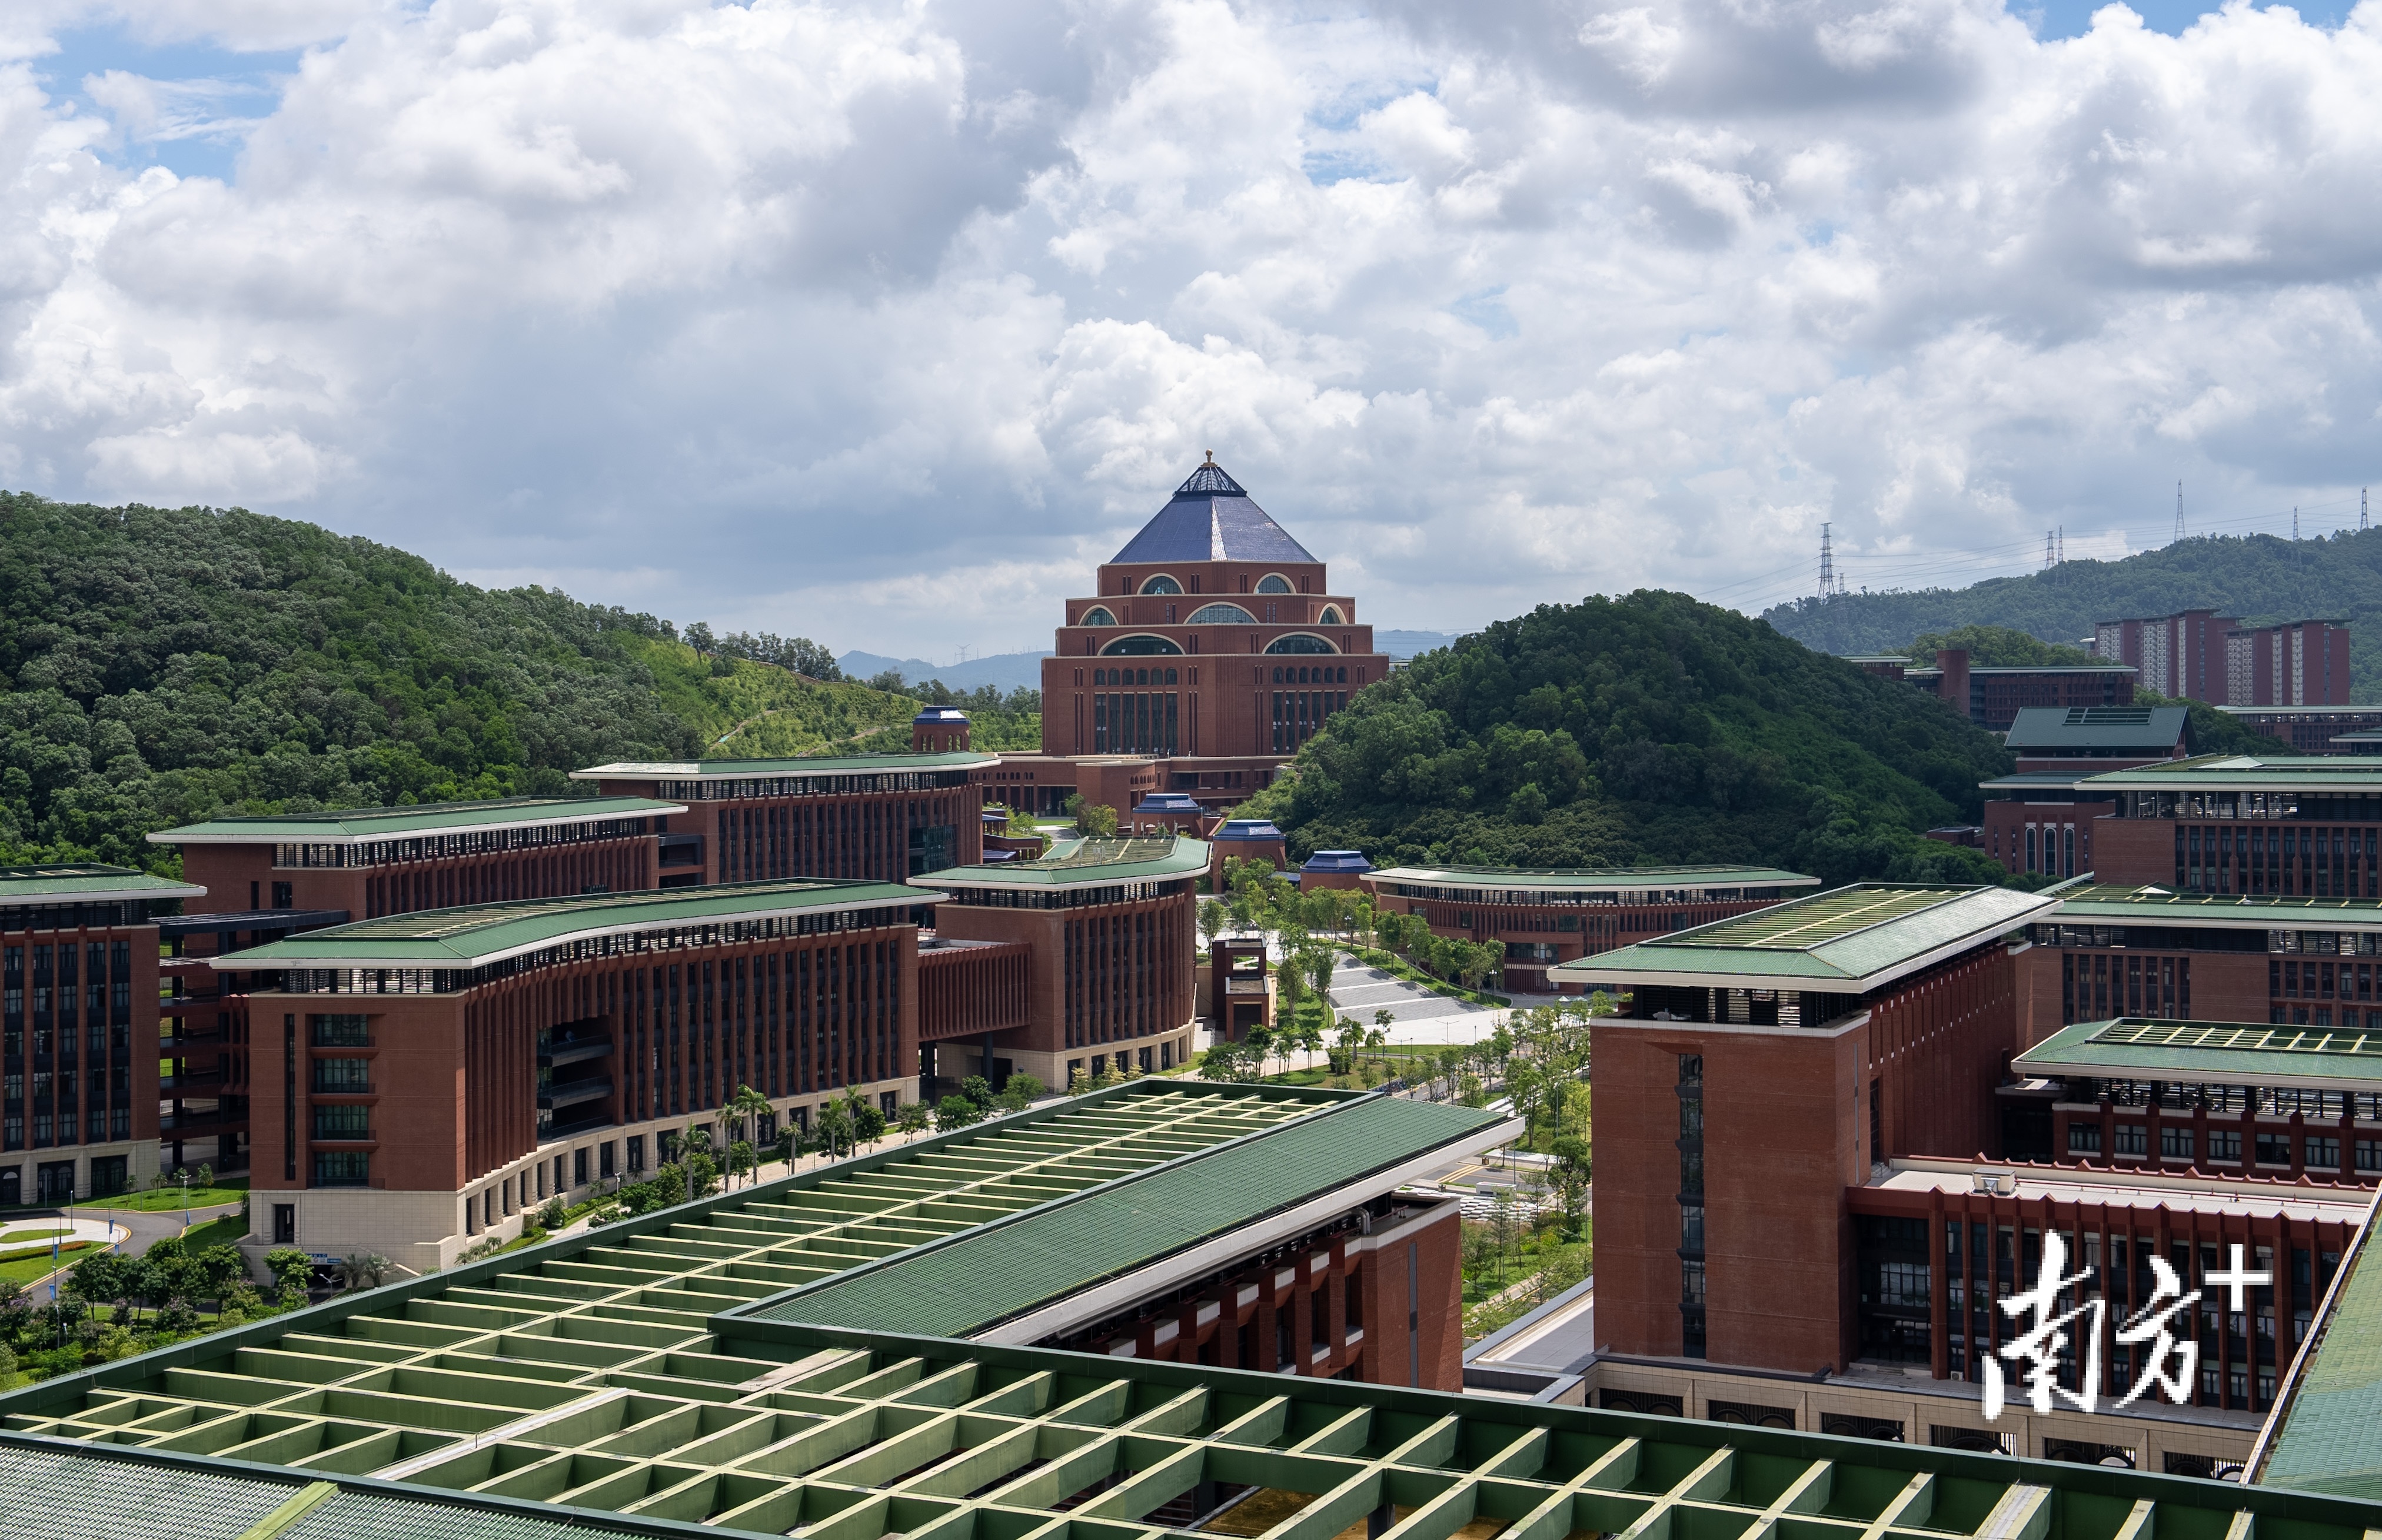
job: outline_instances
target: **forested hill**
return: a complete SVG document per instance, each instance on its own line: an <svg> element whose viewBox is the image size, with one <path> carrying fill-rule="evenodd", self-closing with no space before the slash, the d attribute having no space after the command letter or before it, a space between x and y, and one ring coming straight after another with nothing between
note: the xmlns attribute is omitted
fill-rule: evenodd
<svg viewBox="0 0 2382 1540"><path fill-rule="evenodd" d="M2075 560L2027 576L1988 580L1967 587L1850 594L1827 600L1800 599L1766 610L1762 617L1781 633L1838 656L1901 650L1918 634L1971 624L2007 626L2049 641L2072 645L2088 636L2097 620L2165 616L2191 608L2213 608L2235 618L2261 623L2306 619L2346 621L2352 625L2352 695L2360 702L2382 700L2382 528L2293 541L2268 536L2192 537L2115 561Z"/></svg>
<svg viewBox="0 0 2382 1540"><path fill-rule="evenodd" d="M492 592L454 581L414 555L307 524L236 511L96 508L0 492L0 863L92 857L171 870L175 856L143 842L144 833L233 807L266 812L530 794L571 795L570 770L612 759L798 753L902 744L917 699L685 646L669 622L534 587Z"/></svg>
<svg viewBox="0 0 2382 1540"><path fill-rule="evenodd" d="M1282 820L1298 856L1319 848L1362 848L1375 864L1443 862L1565 867L1686 861L1770 862L1836 881L1860 878L1996 881L2002 872L1981 855L1920 837L1929 826L1976 820L1981 782L2012 766L1997 740L1911 686L1876 678L1779 634L1766 623L1673 593L1644 592L1540 609L1423 656L1357 696L1298 755L1295 776L1263 794L1252 808Z"/></svg>

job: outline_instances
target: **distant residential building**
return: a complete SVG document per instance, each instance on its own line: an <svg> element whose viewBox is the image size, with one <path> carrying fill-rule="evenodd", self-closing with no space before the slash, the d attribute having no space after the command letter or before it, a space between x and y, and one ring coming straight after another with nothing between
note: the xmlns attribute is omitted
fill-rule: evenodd
<svg viewBox="0 0 2382 1540"><path fill-rule="evenodd" d="M2263 627L2235 629L2226 637L2228 686L2222 703L2238 707L2295 707L2347 705L2350 699L2351 666L2350 634L2346 626L2325 621L2305 621Z"/></svg>
<svg viewBox="0 0 2382 1540"><path fill-rule="evenodd" d="M2194 698L2219 704L2229 699L2228 636L2240 622L2207 609L2193 609L2161 618L2099 621L2095 623L2093 653L2103 659L2137 665L2141 688L2174 698Z"/></svg>
<svg viewBox="0 0 2382 1540"><path fill-rule="evenodd" d="M2195 609L2159 618L2096 622L2093 649L2097 658L2137 665L2142 687L2164 696L2239 707L2344 705L2349 701L2350 646L2348 628L2333 621L2309 620L2252 627L2210 609Z"/></svg>

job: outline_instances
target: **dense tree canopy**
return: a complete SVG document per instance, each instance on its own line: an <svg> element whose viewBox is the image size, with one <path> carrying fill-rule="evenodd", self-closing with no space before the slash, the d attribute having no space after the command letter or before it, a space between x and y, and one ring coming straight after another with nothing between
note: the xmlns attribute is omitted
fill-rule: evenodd
<svg viewBox="0 0 2382 1540"><path fill-rule="evenodd" d="M411 554L304 524L234 511L70 506L19 493L0 498L0 862L93 857L172 870L175 857L141 836L227 809L298 810L574 790L569 770L609 759L821 752L907 738L915 698L811 679L712 644L707 656L682 642L670 622L534 587L492 592L457 582ZM826 653L812 643L736 637L737 648L815 665Z"/></svg>
<svg viewBox="0 0 2382 1540"><path fill-rule="evenodd" d="M1778 634L1768 624L1672 593L1647 591L1540 609L1422 657L1353 699L1299 755L1295 775L1260 795L1253 808L1283 819L1297 852L1343 846L1365 849L1376 863L1426 861L1573 866L1680 861L1774 862L1836 881L1860 877L1994 881L2001 871L1979 854L1919 837L1923 829L1978 817L1981 781L2011 768L1998 741L1910 686L1873 677Z"/></svg>

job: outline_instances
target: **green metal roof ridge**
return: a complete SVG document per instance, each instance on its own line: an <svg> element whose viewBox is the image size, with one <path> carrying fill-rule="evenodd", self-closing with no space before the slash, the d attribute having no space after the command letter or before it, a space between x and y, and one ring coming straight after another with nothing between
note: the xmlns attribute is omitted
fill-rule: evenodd
<svg viewBox="0 0 2382 1540"><path fill-rule="evenodd" d="M2382 1442L2375 1434L2382 1420L2382 1267L2370 1257L2377 1211L2369 1208L2342 1265L2315 1314L2310 1338L2289 1367L2277 1400L2245 1469L2245 1483L2364 1500L2382 1500Z"/></svg>
<svg viewBox="0 0 2382 1540"><path fill-rule="evenodd" d="M528 797L459 803L327 810L316 813L223 816L148 834L151 844L209 843L213 844L367 843L546 823L578 823L609 819L688 811L684 805L634 796L615 795L582 798Z"/></svg>
<svg viewBox="0 0 2382 1540"><path fill-rule="evenodd" d="M1973 939L2012 930L2057 906L2058 899L1996 887L1894 883L1856 883L1557 965L1550 973L1576 979L1608 979L1627 971L1706 976L1885 981L1927 957ZM1944 900L1903 910L1801 945L1785 945L1762 937L1737 942L1722 934L1732 929L1748 933L1797 909L1862 892L1942 893ZM1954 909L1981 904L2002 910L1981 923L1967 915L1958 916L1957 929L1940 924ZM1897 942L1887 934L1898 929L1910 933Z"/></svg>
<svg viewBox="0 0 2382 1540"><path fill-rule="evenodd" d="M96 863L45 863L20 867L0 867L0 905L52 897L68 898L104 894L122 898L186 898L204 895L205 888L132 869Z"/></svg>
<svg viewBox="0 0 2382 1540"><path fill-rule="evenodd" d="M2348 1082L2382 1081L2382 1032L2369 1034L2348 1029L2124 1016L2069 1025L2014 1057L2013 1067L2038 1072L2062 1072L2113 1078L2206 1078L2216 1081L2321 1087ZM2240 1036L2256 1039L2288 1038L2291 1042L2216 1043L2128 1041L2112 1031L2141 1029L2167 1029L2192 1037ZM2347 1039L2359 1045L2348 1053L2298 1043L2307 1040ZM2370 1036L2375 1045L2368 1051L2362 1042Z"/></svg>
<svg viewBox="0 0 2382 1540"><path fill-rule="evenodd" d="M2374 757L2320 756L2262 758L2245 755L2212 755L2106 771L2083 778L2088 782L2121 788L2139 786L2158 789L2170 780L2179 784L2278 786L2289 790L2293 783L2382 784L2382 760Z"/></svg>
<svg viewBox="0 0 2382 1540"><path fill-rule="evenodd" d="M1368 879L1430 881L1480 879L1480 886L1495 886L1500 881L1520 886L1637 887L1697 877L1736 881L1738 885L1797 885L1820 883L1820 878L1773 868L1756 866L1681 864L1669 866L1632 868L1508 868L1452 865L1430 867L1389 867L1365 874Z"/></svg>
<svg viewBox="0 0 2382 1540"><path fill-rule="evenodd" d="M385 917L308 931L228 955L224 962L253 969L315 964L331 967L448 967L471 966L569 941L614 931L671 929L689 924L720 923L820 909L913 906L926 900L919 890L902 883L819 879L780 879L742 883L510 901ZM457 917L453 928L438 934L407 935L395 933L441 917ZM458 943L480 936L488 943L473 949Z"/></svg>
<svg viewBox="0 0 2382 1540"><path fill-rule="evenodd" d="M689 761L615 762L571 771L573 780L667 778L671 779L710 779L847 773L878 770L972 768L999 763L999 756L988 752L959 751L924 754L902 752L871 755L792 757L750 759L721 758Z"/></svg>
<svg viewBox="0 0 2382 1540"><path fill-rule="evenodd" d="M1003 887L1015 886L1065 887L1096 886L1137 879L1191 875L1208 869L1211 849L1206 842L1177 835L1166 855L1101 862L1075 859L1088 840L1074 842L1063 856L948 868L909 881L916 886Z"/></svg>
<svg viewBox="0 0 2382 1540"><path fill-rule="evenodd" d="M2262 918L2276 919L2333 913L2342 919L2382 921L2382 899L2265 894L2221 894L2170 891L2155 884L2093 884L2079 891L2060 893L2063 915L2073 906L2079 915L2111 916L2122 914L2174 918L2179 912L2190 913L2204 923L2262 923Z"/></svg>
<svg viewBox="0 0 2382 1540"><path fill-rule="evenodd" d="M758 1301L730 1313L771 1321L881 1329L871 1323L896 1318L903 1329L955 1337L978 1332L1322 1195L1504 1121L1498 1114L1407 1100L1378 1091L1118 1178ZM1234 1168L1271 1160L1286 1163L1296 1174L1287 1187L1266 1187L1261 1167L1254 1179ZM1413 1137L1369 1142L1368 1123L1411 1125Z"/></svg>

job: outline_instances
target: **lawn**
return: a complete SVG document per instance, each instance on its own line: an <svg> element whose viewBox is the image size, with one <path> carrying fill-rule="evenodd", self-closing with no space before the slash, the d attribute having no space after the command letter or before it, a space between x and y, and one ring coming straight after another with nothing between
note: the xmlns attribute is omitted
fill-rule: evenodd
<svg viewBox="0 0 2382 1540"><path fill-rule="evenodd" d="M183 1232L182 1238L187 1250L193 1251L215 1245L237 1244L247 1233L248 1224L238 1213L191 1226Z"/></svg>
<svg viewBox="0 0 2382 1540"><path fill-rule="evenodd" d="M53 1238L71 1234L64 1225L49 1225L45 1224L0 1231L0 1250L14 1250L35 1244L47 1244Z"/></svg>
<svg viewBox="0 0 2382 1540"><path fill-rule="evenodd" d="M176 1184L147 1190L78 1203L80 1208L126 1210L145 1213L158 1213L181 1210L185 1205L185 1191ZM187 1203L192 1209L239 1202L249 1195L246 1178L221 1177L209 1187L191 1186L187 1192Z"/></svg>
<svg viewBox="0 0 2382 1540"><path fill-rule="evenodd" d="M27 1285L48 1275L53 1269L50 1248L46 1246L0 1253L0 1287ZM99 1243L90 1241L70 1242L61 1250L57 1265L69 1265Z"/></svg>

